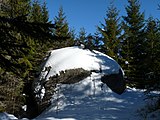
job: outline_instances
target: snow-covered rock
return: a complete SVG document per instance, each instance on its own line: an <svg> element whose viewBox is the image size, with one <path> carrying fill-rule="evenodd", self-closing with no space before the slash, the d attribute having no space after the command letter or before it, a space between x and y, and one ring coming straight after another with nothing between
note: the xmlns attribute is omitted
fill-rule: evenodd
<svg viewBox="0 0 160 120"><path fill-rule="evenodd" d="M69 69L82 68L86 70L93 70L98 71L102 70L102 74L112 74L119 73L119 69L121 69L117 62L110 57L100 52L96 51L91 51L87 49L83 49L78 47L67 47L65 48L59 49L51 51L50 55L45 65L42 73L41 74L41 78L46 79L44 78L49 79L49 77L59 74L60 71L68 70ZM50 68L50 71L46 70L46 68Z"/></svg>
<svg viewBox="0 0 160 120"><path fill-rule="evenodd" d="M85 98L89 96L103 95L104 93L105 84L104 83L108 84L111 89L115 92L119 94L123 93L125 89L125 84L123 78L124 73L123 72L122 68L120 66L115 60L108 56L100 52L93 50L84 49L81 47L73 46L75 47L68 47L55 50L51 51L48 57L47 57L39 78L35 83L35 93L38 93L36 97L41 99L42 103L40 106L44 106L45 101L51 100L53 104L51 105L51 109L54 109L54 111L65 108L65 105L67 105L67 101L71 103L70 99L71 99L73 94L74 96L78 95L77 99ZM70 80L71 79L65 76L66 75L68 71L72 71L74 70L82 70L84 74L86 72L85 71L89 71L89 75L88 72L86 77L80 80L76 79L77 77L73 77L73 74L69 75L72 79L71 83L67 84L63 84L66 82L60 82L57 84L55 84L58 78L59 81L59 78L64 77ZM114 84L110 84L111 82L107 82L106 83L107 79L113 79L110 81L114 80ZM70 98L67 97L69 94L71 94L71 97ZM73 82L73 78L74 78L76 82ZM50 88L54 89L55 90L50 90ZM114 89L118 89L118 93L116 90ZM75 91L72 94L71 91ZM48 96L52 94L54 96ZM57 109L57 106L61 106L59 107ZM103 80L102 82L102 78L103 76ZM57 98L58 99L58 103L57 102ZM54 103L57 103L55 106L55 104ZM48 107L48 102L47 105Z"/></svg>
<svg viewBox="0 0 160 120"><path fill-rule="evenodd" d="M124 74L122 69L116 61L110 57L100 52L93 50L93 51L76 46L72 47L68 47L51 51L50 54L46 60L46 62L40 75L40 79L35 83L35 91L41 91L41 95L42 99L45 93L44 86L42 86L43 83L51 77L57 75L59 75L61 71L63 71L73 69L82 68L85 70L87 70L93 72L99 72L101 77L105 75L120 74L121 74L121 77L119 77L121 80L116 79L116 80L112 86L111 85L108 87L112 87L115 83L119 85L115 87L118 89L118 87L121 88L119 93L118 91L118 94L124 93L123 92L125 88L124 86L123 74ZM116 93L115 89L114 87L114 90Z"/></svg>

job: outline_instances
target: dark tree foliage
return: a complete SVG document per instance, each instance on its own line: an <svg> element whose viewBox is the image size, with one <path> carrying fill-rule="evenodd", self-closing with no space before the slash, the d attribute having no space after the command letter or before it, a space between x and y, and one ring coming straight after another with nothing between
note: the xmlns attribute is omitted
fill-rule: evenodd
<svg viewBox="0 0 160 120"><path fill-rule="evenodd" d="M34 56L36 53L35 53L36 48L35 48L28 42L32 42L33 39L37 40L37 39L41 40L45 39L49 39L51 36L52 38L51 34L47 33L44 30L44 28L50 27L52 26L53 28L53 25L36 23L31 23L24 21L19 18L16 18L12 19L8 18L0 17L0 30L1 34L0 39L0 62L1 60L0 68L0 72L3 79L6 73L7 74L14 74L15 78L17 76L19 77L14 80L19 80L18 78L22 78L23 82L26 78L26 80L33 79L34 76L32 75L34 70L34 67L36 67L34 63L37 62L37 58L36 60ZM23 89L18 89L22 92ZM32 32L28 30L30 29L33 31ZM41 36L39 36L39 33L41 33ZM15 92L17 91L13 91L11 92ZM41 42L43 41L38 41ZM41 59L43 58L38 58ZM19 84L14 84L17 85Z"/></svg>
<svg viewBox="0 0 160 120"><path fill-rule="evenodd" d="M128 80L131 80L137 82L137 84L142 84L143 87L143 80L144 76L143 69L142 65L143 67L144 46L145 48L144 43L145 39L144 38L144 13L141 13L140 10L140 4L138 0L128 0L129 5L126 8L127 16L123 16L124 21L123 24L124 30L124 34L123 45L122 54L124 61L123 63L127 63L122 65L125 65L123 66Z"/></svg>
<svg viewBox="0 0 160 120"><path fill-rule="evenodd" d="M29 17L30 21L32 21L42 23L47 23L49 19L48 11L46 7L46 2L45 2L41 5L39 1L38 0L34 0L32 4L30 18Z"/></svg>
<svg viewBox="0 0 160 120"><path fill-rule="evenodd" d="M30 8L30 0L2 0L0 1L1 5L1 9L0 7L1 11L0 12L1 16L6 16L10 18L15 18L19 16L23 16L27 14L29 14Z"/></svg>
<svg viewBox="0 0 160 120"><path fill-rule="evenodd" d="M76 44L74 44L80 46L85 49L96 50L100 50L101 49L101 45L102 41L100 37L99 38L99 33L95 33L94 35L90 34L87 35L87 33L85 29L86 28L80 28L80 30L78 34L77 41L76 39Z"/></svg>
<svg viewBox="0 0 160 120"><path fill-rule="evenodd" d="M45 24L46 23L49 21L49 14L47 13L49 13L47 9L47 4L44 0L44 2L41 9L42 9L42 20Z"/></svg>
<svg viewBox="0 0 160 120"><path fill-rule="evenodd" d="M145 81L147 85L148 92L151 91L156 90L160 91L160 39L159 39L160 37L159 24L160 26L159 22L151 17L147 20L147 24L145 30L145 55L144 60L143 69L145 73Z"/></svg>
<svg viewBox="0 0 160 120"><path fill-rule="evenodd" d="M118 61L119 55L121 34L121 32L122 28L121 30L120 20L119 22L120 18L118 16L119 11L117 9L113 4L114 3L111 3L106 12L106 16L105 20L104 18L105 22L103 25L102 23L100 28L99 26L98 29L102 36L102 38L104 45L103 49L104 53L105 53L111 57L112 57L116 60Z"/></svg>
<svg viewBox="0 0 160 120"><path fill-rule="evenodd" d="M86 36L87 33L85 29L86 28L80 28L80 29L77 40L81 43L84 44L85 40L87 35Z"/></svg>
<svg viewBox="0 0 160 120"><path fill-rule="evenodd" d="M53 30L53 34L59 38L58 40L57 38L57 47L59 48L63 47L72 46L74 43L74 37L73 39L74 35L73 37L74 32L73 34L74 31L70 30L69 27L68 23L67 22L65 14L63 10L63 7L60 7L59 10L58 15L54 18L56 29Z"/></svg>
<svg viewBox="0 0 160 120"><path fill-rule="evenodd" d="M30 22L28 19L30 15L29 8L31 7L29 3L31 2L28 0L8 0L0 4L4 7L1 7L0 18L0 59L1 63L0 64L0 84L0 90L0 110L15 114L16 115L20 114L22 105L25 104L25 100L26 96L23 96L23 92L27 93L28 89L32 87L31 83L25 91L24 87L34 79L37 69L38 71L38 66L43 58L45 53L49 48L48 44L49 40L51 44L51 39L55 39L55 38L51 33L51 29L54 28L54 25L49 23L34 21ZM40 47L42 49L42 43L43 45L44 46L48 46L48 48L43 46L44 50L39 51ZM31 95L31 91L30 90L30 95L28 93L27 96ZM29 102L33 102L34 100L33 99Z"/></svg>
<svg viewBox="0 0 160 120"><path fill-rule="evenodd" d="M21 78L11 72L6 72L2 71L2 68L0 68L0 92L1 90L0 95L0 111L3 112L3 111L13 113L17 116L20 111L18 110L21 110L21 106L24 105L24 101L25 99L22 93L21 92L24 86L23 81Z"/></svg>
<svg viewBox="0 0 160 120"><path fill-rule="evenodd" d="M85 29L86 28L80 28L80 31L79 31L76 43L76 45L80 46L85 49L87 48L91 50L92 48L93 50L92 46L93 48L93 42L92 44L93 40L93 36L91 34L87 35L87 33Z"/></svg>

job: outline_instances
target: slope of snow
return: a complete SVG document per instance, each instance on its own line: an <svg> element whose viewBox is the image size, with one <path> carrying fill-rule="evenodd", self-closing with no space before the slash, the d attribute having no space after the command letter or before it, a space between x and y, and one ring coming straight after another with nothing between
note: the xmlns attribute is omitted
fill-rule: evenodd
<svg viewBox="0 0 160 120"><path fill-rule="evenodd" d="M58 90L56 94L53 96L52 101L52 105L45 111L39 116L34 120L136 120L141 120L138 116L137 110L144 105L144 98L143 91L127 88L126 92L121 95L117 95L117 94L112 92L105 84L103 84L99 81L100 75L99 73L92 73L91 77L89 77L77 83L70 85L59 84Z"/></svg>
<svg viewBox="0 0 160 120"><path fill-rule="evenodd" d="M7 112L3 112L1 113L0 111L0 120L14 120L19 119L14 116L14 115L6 113Z"/></svg>
<svg viewBox="0 0 160 120"><path fill-rule="evenodd" d="M83 49L75 46L76 47L68 47L51 51L49 58L48 58L44 67L44 69L41 75L41 78L45 78L47 79L51 76L58 74L59 74L60 71L68 70L69 69L82 68L86 70L95 70L99 71L101 69L104 74L110 74L119 73L119 69L121 69L117 62L110 57L100 52L96 51L91 51L87 49ZM51 67L50 71L49 72L45 70L47 67Z"/></svg>

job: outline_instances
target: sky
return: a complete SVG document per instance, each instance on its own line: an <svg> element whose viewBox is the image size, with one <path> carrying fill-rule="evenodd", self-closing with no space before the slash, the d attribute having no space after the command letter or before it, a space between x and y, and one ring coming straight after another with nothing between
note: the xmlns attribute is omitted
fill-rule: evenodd
<svg viewBox="0 0 160 120"><path fill-rule="evenodd" d="M97 25L100 26L100 23L104 23L104 19L106 16L106 12L108 7L112 1L119 11L119 16L124 16L126 15L125 6L129 5L128 4L127 0L44 0L47 2L47 6L49 11L49 16L50 20L54 23L54 18L58 13L60 6L62 6L66 17L66 19L69 25L69 27L75 29L75 31L78 35L78 33L82 27L86 29L87 34L92 33L90 34L94 34L96 31L96 27ZM160 10L158 10L158 4L160 4L160 0L140 0L141 8L141 12L145 12L145 18L149 18L147 17L152 16L155 18L156 18L160 19Z"/></svg>

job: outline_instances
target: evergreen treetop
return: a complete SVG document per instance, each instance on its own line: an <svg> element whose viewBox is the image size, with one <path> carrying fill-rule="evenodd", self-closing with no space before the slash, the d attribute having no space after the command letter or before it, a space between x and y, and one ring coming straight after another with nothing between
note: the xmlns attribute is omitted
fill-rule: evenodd
<svg viewBox="0 0 160 120"><path fill-rule="evenodd" d="M106 14L105 23L100 25L103 27L98 27L99 32L101 33L103 38L102 38L104 45L104 52L108 55L112 57L117 60L118 60L118 56L120 47L120 43L121 29L120 20L119 22L120 18L118 16L119 12L115 6L111 3L106 12Z"/></svg>
<svg viewBox="0 0 160 120"><path fill-rule="evenodd" d="M127 16L123 16L124 22L123 20L124 35L123 35L124 37L122 42L123 42L122 54L124 62L123 66L127 76L129 80L131 80L135 81L140 84L143 82L144 75L143 71L143 67L144 50L145 46L144 41L145 41L144 32L145 23L144 18L144 13L141 13L140 10L140 5L139 0L128 0L128 6L126 6L126 8ZM125 60L127 63L129 64L125 64Z"/></svg>
<svg viewBox="0 0 160 120"><path fill-rule="evenodd" d="M62 5L59 9L57 17L56 15L54 19L56 29L53 30L53 33L56 37L57 35L57 41L58 39L57 44L59 45L56 45L60 47L58 48L62 47L65 47L70 46L74 44L74 37L73 39L74 35L74 30L70 30L69 27L68 22L67 22L65 14L63 10L63 9Z"/></svg>

